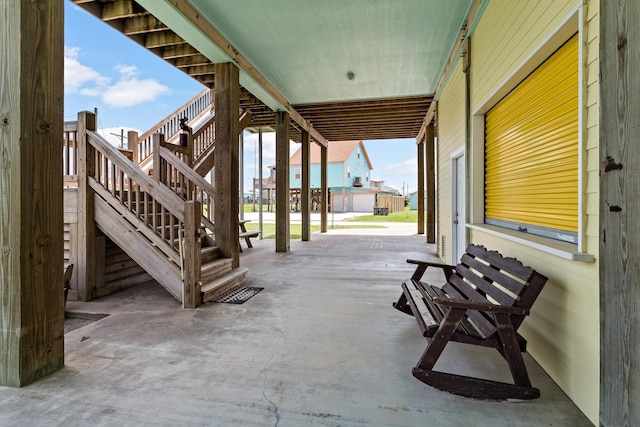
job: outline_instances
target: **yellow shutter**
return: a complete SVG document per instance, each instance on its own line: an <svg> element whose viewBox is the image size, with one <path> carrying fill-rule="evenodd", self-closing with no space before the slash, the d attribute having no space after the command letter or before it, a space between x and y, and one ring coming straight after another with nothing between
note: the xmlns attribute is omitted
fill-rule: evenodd
<svg viewBox="0 0 640 427"><path fill-rule="evenodd" d="M578 228L578 40L577 34L564 45L485 115L485 217L488 223L508 223L522 229L531 226L576 233Z"/></svg>

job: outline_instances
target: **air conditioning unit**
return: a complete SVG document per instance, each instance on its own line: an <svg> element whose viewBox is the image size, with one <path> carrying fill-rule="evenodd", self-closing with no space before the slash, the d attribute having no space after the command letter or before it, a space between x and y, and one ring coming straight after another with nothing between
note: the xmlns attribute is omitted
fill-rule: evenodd
<svg viewBox="0 0 640 427"><path fill-rule="evenodd" d="M357 176L355 177L354 178L353 187L362 187L363 185L362 181L362 177Z"/></svg>

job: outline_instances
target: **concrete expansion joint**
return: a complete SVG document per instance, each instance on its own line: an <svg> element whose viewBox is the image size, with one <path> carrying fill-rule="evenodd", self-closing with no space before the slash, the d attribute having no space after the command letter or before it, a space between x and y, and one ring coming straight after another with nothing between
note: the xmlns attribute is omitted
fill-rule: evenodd
<svg viewBox="0 0 640 427"><path fill-rule="evenodd" d="M264 398L273 408L274 413L276 418L274 426L278 427L280 419L279 409L277 405L267 396L267 370L269 365L274 357L275 350L279 344L281 340L282 336L280 335L276 341L272 349L270 358L265 364L263 370L263 391L262 393Z"/></svg>

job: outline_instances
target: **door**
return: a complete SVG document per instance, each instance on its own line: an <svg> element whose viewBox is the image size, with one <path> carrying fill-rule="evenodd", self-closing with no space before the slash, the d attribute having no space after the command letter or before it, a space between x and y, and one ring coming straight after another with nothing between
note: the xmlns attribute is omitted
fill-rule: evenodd
<svg viewBox="0 0 640 427"><path fill-rule="evenodd" d="M465 224L466 220L465 201L465 158L463 154L453 159L452 178L453 184L452 205L452 216L453 224L452 229L453 233L452 240L453 245L452 249L453 263L455 264L463 255L467 246Z"/></svg>

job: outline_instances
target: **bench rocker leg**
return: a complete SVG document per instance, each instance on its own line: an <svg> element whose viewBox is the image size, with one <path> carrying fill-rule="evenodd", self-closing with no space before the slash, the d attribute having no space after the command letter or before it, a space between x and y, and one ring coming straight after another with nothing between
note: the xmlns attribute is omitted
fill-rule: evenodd
<svg viewBox="0 0 640 427"><path fill-rule="evenodd" d="M399 298L398 301L393 303L393 307L402 312L409 315L413 316L413 314L407 300L406 296L402 293Z"/></svg>
<svg viewBox="0 0 640 427"><path fill-rule="evenodd" d="M528 375L521 353L516 334L508 314L495 313L498 332L502 346L501 353L508 363L515 384L506 383L436 371L433 368L453 334L464 314L464 310L456 309L450 309L419 361L412 371L413 376L426 384L441 390L462 396L486 400L497 400L518 399L522 400L537 399L540 395L539 389L532 387Z"/></svg>

